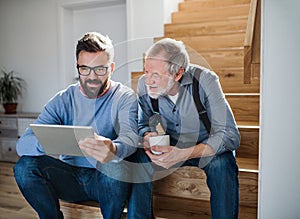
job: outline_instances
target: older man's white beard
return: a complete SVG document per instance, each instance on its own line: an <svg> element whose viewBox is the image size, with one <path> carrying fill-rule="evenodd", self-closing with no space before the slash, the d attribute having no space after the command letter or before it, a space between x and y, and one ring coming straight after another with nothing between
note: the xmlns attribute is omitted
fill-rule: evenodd
<svg viewBox="0 0 300 219"><path fill-rule="evenodd" d="M151 98L157 99L161 96L166 96L173 86L174 86L175 82L173 78L174 77L170 77L168 81L168 83L166 87L167 88L160 88L157 93L152 92L149 90L149 86L147 84L147 87L148 93Z"/></svg>

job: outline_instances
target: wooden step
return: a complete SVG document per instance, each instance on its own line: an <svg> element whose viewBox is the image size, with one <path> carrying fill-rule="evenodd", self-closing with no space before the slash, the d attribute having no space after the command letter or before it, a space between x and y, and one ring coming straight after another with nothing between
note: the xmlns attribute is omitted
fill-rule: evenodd
<svg viewBox="0 0 300 219"><path fill-rule="evenodd" d="M153 198L153 202L154 212L155 216L164 218L173 219L210 219L210 205L208 201L204 200L196 200L179 197L173 197L162 195L158 195L154 194Z"/></svg>
<svg viewBox="0 0 300 219"><path fill-rule="evenodd" d="M245 33L246 28L247 24L247 19L243 18L241 19L232 19L217 21L210 21L193 23L165 24L164 27L164 37L176 38L177 37L189 37L203 35L213 35L233 33Z"/></svg>
<svg viewBox="0 0 300 219"><path fill-rule="evenodd" d="M225 49L227 49L242 48L245 36L245 33L238 32L236 33L225 34L215 35L193 36L177 37L174 39L183 41L187 46L189 46L195 50L200 53L202 52L211 51L221 51Z"/></svg>
<svg viewBox="0 0 300 219"><path fill-rule="evenodd" d="M215 73L219 76L219 79L224 93L259 93L260 88L259 79L254 81L250 84L244 84L244 75L243 68L222 68L218 69L214 69Z"/></svg>
<svg viewBox="0 0 300 219"><path fill-rule="evenodd" d="M237 121L238 128L241 136L241 142L240 146L236 151L236 157L237 161L240 171L253 172L258 172L259 168L258 169L259 151L259 128L260 130L259 122L254 121L250 122L246 121Z"/></svg>
<svg viewBox="0 0 300 219"><path fill-rule="evenodd" d="M226 49L226 50L211 51L199 52L195 50L191 47L189 47L193 45L187 45L187 50L189 54L191 63L197 64L208 68L213 70L217 69L232 68L243 68L244 64L244 52L243 48Z"/></svg>
<svg viewBox="0 0 300 219"><path fill-rule="evenodd" d="M154 212L157 218L170 219L210 219L210 206L208 201L197 200L173 197L165 196L158 196L154 195L153 200ZM255 208L240 206L239 211L239 219L257 219L257 211Z"/></svg>
<svg viewBox="0 0 300 219"><path fill-rule="evenodd" d="M196 167L182 167L173 172L169 175L161 179L154 181L154 193L155 195L186 198L197 200L204 200L209 201L210 197L210 192L207 186L206 181L206 176L203 170ZM257 206L257 195L256 191L258 183L257 179L258 175L258 171L239 171L240 191L242 196L246 195L245 198L241 199L240 204L244 206L253 207ZM246 197L248 193L249 193L249 197Z"/></svg>
<svg viewBox="0 0 300 219"><path fill-rule="evenodd" d="M250 207L257 208L258 198L258 172L252 172L240 171L239 174L239 179L240 199L240 205Z"/></svg>
<svg viewBox="0 0 300 219"><path fill-rule="evenodd" d="M222 7L237 6L245 4L250 4L250 0L225 0L227 1L221 0L216 0L204 1L199 0L197 1L187 1L179 3L179 11L187 11L191 12L192 11L196 11L211 10L218 7Z"/></svg>
<svg viewBox="0 0 300 219"><path fill-rule="evenodd" d="M245 4L238 7L231 7L217 8L213 10L201 11L200 13L198 12L187 12L183 11L183 12L179 11L172 14L172 23L194 23L200 21L210 21L227 19L246 18L247 18L249 11L249 5Z"/></svg>
<svg viewBox="0 0 300 219"><path fill-rule="evenodd" d="M173 197L191 199L195 201L202 200L209 201L210 197L210 192L207 186L206 181L206 176L203 170L196 167L181 167L175 171L171 174L153 183L154 193L155 196ZM240 205L252 208L256 208L257 206L258 174L258 172L252 171L239 171L240 193Z"/></svg>
<svg viewBox="0 0 300 219"><path fill-rule="evenodd" d="M258 171L258 159L250 158L242 158L236 157L237 162L240 172L252 172L257 173ZM238 154L235 156L239 156ZM237 152L239 150L238 148Z"/></svg>
<svg viewBox="0 0 300 219"><path fill-rule="evenodd" d="M236 120L236 121L259 122L259 104L260 95L258 94L253 94L247 93L245 94L225 94L226 98L230 105Z"/></svg>

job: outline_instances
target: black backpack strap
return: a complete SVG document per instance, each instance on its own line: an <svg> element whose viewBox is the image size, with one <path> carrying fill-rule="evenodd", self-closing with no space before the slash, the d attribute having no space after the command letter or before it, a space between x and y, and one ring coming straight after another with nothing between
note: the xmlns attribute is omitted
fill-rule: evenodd
<svg viewBox="0 0 300 219"><path fill-rule="evenodd" d="M193 98L199 115L199 119L203 122L205 127L209 134L211 130L211 123L208 117L207 112L202 103L200 99L199 92L199 83L201 71L201 69L196 69L193 79Z"/></svg>
<svg viewBox="0 0 300 219"><path fill-rule="evenodd" d="M161 115L159 114L158 99L151 98L150 96L149 96L154 113L149 119L149 123L151 130L151 131L155 131L158 132L157 127L158 124L160 124L162 129L163 129L164 132L166 132L165 128L161 125L163 125Z"/></svg>

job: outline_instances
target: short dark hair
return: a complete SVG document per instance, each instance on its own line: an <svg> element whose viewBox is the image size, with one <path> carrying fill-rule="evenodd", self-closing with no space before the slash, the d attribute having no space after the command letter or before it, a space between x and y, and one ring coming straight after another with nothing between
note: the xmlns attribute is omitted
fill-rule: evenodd
<svg viewBox="0 0 300 219"><path fill-rule="evenodd" d="M109 63L112 63L114 58L114 49L112 43L112 42L109 37L96 32L88 32L80 39L78 41L76 48L76 58L78 61L78 56L81 51L94 52L105 51L108 56Z"/></svg>

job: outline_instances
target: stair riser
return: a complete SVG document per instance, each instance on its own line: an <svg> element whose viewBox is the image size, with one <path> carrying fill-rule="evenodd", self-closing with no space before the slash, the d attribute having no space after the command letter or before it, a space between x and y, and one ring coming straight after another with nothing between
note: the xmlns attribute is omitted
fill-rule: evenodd
<svg viewBox="0 0 300 219"><path fill-rule="evenodd" d="M210 21L227 19L246 18L249 11L249 5L244 5L240 7L225 8L227 9L225 10L222 8L216 8L216 9L212 11L210 10L200 12L202 13L196 12L176 12L172 14L172 23L192 23L200 21Z"/></svg>
<svg viewBox="0 0 300 219"><path fill-rule="evenodd" d="M252 83L250 84L244 84L244 76L243 69L233 69L227 68L229 69L223 68L225 69L214 69L215 73L217 73L223 90L226 93L259 93L259 88L260 90L259 83L259 78Z"/></svg>
<svg viewBox="0 0 300 219"><path fill-rule="evenodd" d="M257 128L253 129L245 128L239 128L239 129L241 136L241 144L236 153L237 153L237 157L242 158L249 158L258 160L258 156L259 152L258 148L259 144L259 129Z"/></svg>
<svg viewBox="0 0 300 219"><path fill-rule="evenodd" d="M155 215L158 217L174 219L181 219L185 218L192 219L210 219L210 205L208 201L197 200L180 198L175 197L157 196L154 195L153 199L154 211ZM257 219L257 212L256 208L247 207L243 206L240 206L239 211L239 219Z"/></svg>
<svg viewBox="0 0 300 219"><path fill-rule="evenodd" d="M245 37L245 33L236 33L232 34L212 35L207 36L203 36L183 37L177 37L174 39L183 41L186 45L190 46L193 49L200 52L203 51L211 51L227 49L236 48L240 48L243 43Z"/></svg>
<svg viewBox="0 0 300 219"><path fill-rule="evenodd" d="M227 1L221 0L205 1L201 1L197 0L199 1L187 1L179 4L179 11L189 11L189 12L193 11L197 11L201 12L203 10L212 10L216 8L217 7L228 7L237 6L250 3L250 0L225 0Z"/></svg>
<svg viewBox="0 0 300 219"><path fill-rule="evenodd" d="M205 67L207 67L213 70L215 69L232 68L243 68L244 64L244 52L242 48L240 49L217 51L206 52L196 51L192 49L188 48L190 59L192 63L201 65Z"/></svg>
<svg viewBox="0 0 300 219"><path fill-rule="evenodd" d="M206 176L203 170L199 169L195 167L185 167L177 170L170 175L160 180L154 182L154 196L165 196L183 198L191 199L196 200L204 200L209 201L210 197L210 192L207 186L206 181ZM239 172L240 194L240 205L253 208L257 207L257 201L258 179L258 173L248 172Z"/></svg>
<svg viewBox="0 0 300 219"><path fill-rule="evenodd" d="M259 123L259 95L248 96L242 95L226 95L226 98L230 105L236 120L237 121L241 121L254 122Z"/></svg>
<svg viewBox="0 0 300 219"><path fill-rule="evenodd" d="M238 19L236 20L219 21L211 22L202 22L187 24L165 24L165 37L175 38L178 37L186 37L190 36L190 37L202 35L218 35L222 34L235 33L239 32L244 33L246 28L247 23L247 19Z"/></svg>

